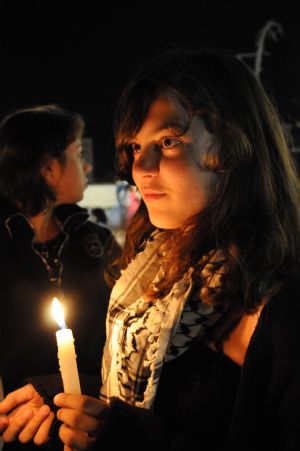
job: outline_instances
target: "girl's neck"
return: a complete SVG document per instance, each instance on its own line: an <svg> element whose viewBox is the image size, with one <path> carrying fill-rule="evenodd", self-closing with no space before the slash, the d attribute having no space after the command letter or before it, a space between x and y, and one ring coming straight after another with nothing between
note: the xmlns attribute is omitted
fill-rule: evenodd
<svg viewBox="0 0 300 451"><path fill-rule="evenodd" d="M30 221L34 230L35 234L35 241L40 242L44 242L49 240L55 237L59 234L61 230L57 221L53 214L53 210L52 208L44 212L32 217L30 217Z"/></svg>

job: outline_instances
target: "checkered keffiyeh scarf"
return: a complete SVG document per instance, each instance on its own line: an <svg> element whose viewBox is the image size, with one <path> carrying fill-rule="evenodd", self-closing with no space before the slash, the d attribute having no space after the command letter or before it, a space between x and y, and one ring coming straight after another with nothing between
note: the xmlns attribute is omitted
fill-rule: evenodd
<svg viewBox="0 0 300 451"><path fill-rule="evenodd" d="M221 315L212 308L202 303L198 298L197 307L193 306L193 302L185 302L189 299L192 289L192 267L181 280L175 283L171 291L162 299L158 299L153 303L144 298L144 294L151 285L156 283L164 277L161 261L158 255L158 250L165 237L165 232L157 232L147 243L146 248L134 258L123 272L112 291L108 311L106 327L107 338L102 363L102 375L103 385L100 392L100 399L107 403L111 397L116 397L128 403L139 407L150 408L154 399L162 366L165 360L169 360L176 357L186 350L195 337L203 334L205 320L209 325L214 323ZM212 288L220 283L220 275L217 280L210 279ZM211 277L203 271L203 278Z"/></svg>

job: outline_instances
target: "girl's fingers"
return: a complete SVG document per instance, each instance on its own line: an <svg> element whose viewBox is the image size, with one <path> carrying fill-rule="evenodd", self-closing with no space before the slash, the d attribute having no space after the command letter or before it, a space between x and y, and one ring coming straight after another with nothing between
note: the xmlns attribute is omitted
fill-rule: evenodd
<svg viewBox="0 0 300 451"><path fill-rule="evenodd" d="M8 394L0 404L0 413L2 414L6 414L19 405L31 400L37 395L37 393L31 384L27 384L27 385L15 391Z"/></svg>
<svg viewBox="0 0 300 451"><path fill-rule="evenodd" d="M40 427L37 432L34 438L34 443L39 446L45 443L49 440L49 434L52 423L55 417L54 413L50 411L50 413L46 419L45 419Z"/></svg>
<svg viewBox="0 0 300 451"><path fill-rule="evenodd" d="M7 428L4 432L2 436L3 440L6 442L11 442L17 439L19 433L23 430L27 423L32 417L34 413L32 409L27 409L23 414L16 417Z"/></svg>
<svg viewBox="0 0 300 451"><path fill-rule="evenodd" d="M5 430L9 423L9 422L8 418L4 416L0 416L0 434Z"/></svg>
<svg viewBox="0 0 300 451"><path fill-rule="evenodd" d="M84 413L94 416L100 416L106 411L107 407L104 403L99 400L99 399L84 395L69 394L65 393L60 393L54 397L54 403L59 407L61 407L78 410L82 411Z"/></svg>
<svg viewBox="0 0 300 451"><path fill-rule="evenodd" d="M99 432L100 426L100 420L92 416L88 415L76 410L63 408L64 409L59 409L57 413L57 417L61 422L65 423L70 427L91 435L95 435Z"/></svg>
<svg viewBox="0 0 300 451"><path fill-rule="evenodd" d="M64 451L75 451L73 449L66 445L64 445Z"/></svg>
<svg viewBox="0 0 300 451"><path fill-rule="evenodd" d="M45 439L49 438L48 437L47 429L43 432L43 427L42 427L43 423L49 415L50 411L50 410L49 406L45 405L38 410L32 418L25 426L22 431L19 432L18 438L21 443L26 443L34 439L34 438L36 434L39 430L39 428L42 428L41 437L42 436L43 438L46 431L46 435Z"/></svg>
<svg viewBox="0 0 300 451"><path fill-rule="evenodd" d="M101 426L101 418L107 410L107 406L102 403L99 399L83 395L78 395L62 393L55 396L54 401L57 406L62 407L57 413L57 418L64 423L60 429L59 435L64 444L70 448L81 451L85 450L93 444Z"/></svg>
<svg viewBox="0 0 300 451"><path fill-rule="evenodd" d="M65 445L64 451L69 450L84 451L91 447L95 441L95 439L90 437L86 434L82 432L75 429L72 429L65 424L63 424L60 428L59 432L59 436Z"/></svg>

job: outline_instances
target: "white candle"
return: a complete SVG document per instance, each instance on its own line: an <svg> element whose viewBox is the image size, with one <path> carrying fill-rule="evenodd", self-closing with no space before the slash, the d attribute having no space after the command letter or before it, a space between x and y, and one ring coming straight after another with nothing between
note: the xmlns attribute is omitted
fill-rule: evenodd
<svg viewBox="0 0 300 451"><path fill-rule="evenodd" d="M52 307L52 313L55 320L61 328L61 329L56 332L56 337L58 349L58 353L59 365L64 387L64 392L76 394L80 394L81 392L76 357L73 334L71 329L66 328L63 308L57 298L53 298Z"/></svg>

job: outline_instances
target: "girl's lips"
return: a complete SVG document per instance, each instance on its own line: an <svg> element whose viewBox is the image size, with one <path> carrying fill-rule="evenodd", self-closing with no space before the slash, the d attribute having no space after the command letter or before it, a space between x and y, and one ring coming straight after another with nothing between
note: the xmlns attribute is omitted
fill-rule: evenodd
<svg viewBox="0 0 300 451"><path fill-rule="evenodd" d="M162 193L144 193L143 196L144 200L158 200L166 196L166 194Z"/></svg>

